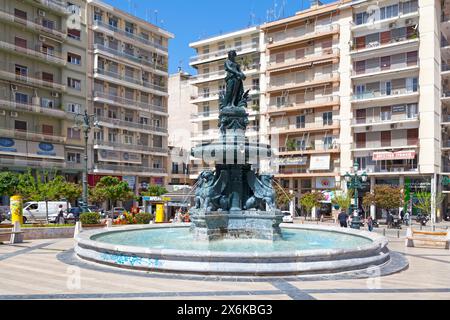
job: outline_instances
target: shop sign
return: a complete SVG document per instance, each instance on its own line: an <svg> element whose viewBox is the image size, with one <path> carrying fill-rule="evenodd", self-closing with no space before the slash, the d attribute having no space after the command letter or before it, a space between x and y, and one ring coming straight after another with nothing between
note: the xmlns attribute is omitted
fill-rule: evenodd
<svg viewBox="0 0 450 320"><path fill-rule="evenodd" d="M136 181L136 176L123 176L123 181L127 182L129 187L131 187L129 188L133 190L135 189Z"/></svg>
<svg viewBox="0 0 450 320"><path fill-rule="evenodd" d="M330 155L313 155L311 156L310 165L310 170L330 170L330 159L331 159Z"/></svg>
<svg viewBox="0 0 450 320"><path fill-rule="evenodd" d="M279 165L283 166L290 165L306 165L307 163L308 158L306 157L292 157L290 158L278 158L274 160L274 165Z"/></svg>
<svg viewBox="0 0 450 320"><path fill-rule="evenodd" d="M408 151L388 152L374 152L373 155L373 161L390 160L410 160L415 159L417 153L413 150L406 150Z"/></svg>
<svg viewBox="0 0 450 320"><path fill-rule="evenodd" d="M404 113L406 110L405 105L396 105L392 107L392 113Z"/></svg>
<svg viewBox="0 0 450 320"><path fill-rule="evenodd" d="M316 178L316 188L319 189L330 189L335 188L335 178L331 177L332 178L326 177L319 177L321 178Z"/></svg>
<svg viewBox="0 0 450 320"><path fill-rule="evenodd" d="M446 176L442 176L442 180L441 184L444 186L446 186L450 185L450 177Z"/></svg>
<svg viewBox="0 0 450 320"><path fill-rule="evenodd" d="M327 191L322 191L323 199L322 203L331 203L334 198L335 198L335 195L334 191L333 191L325 190Z"/></svg>
<svg viewBox="0 0 450 320"><path fill-rule="evenodd" d="M0 151L13 152L17 152L17 149L13 146L15 146L15 143L14 139L8 138L4 138L0 137Z"/></svg>

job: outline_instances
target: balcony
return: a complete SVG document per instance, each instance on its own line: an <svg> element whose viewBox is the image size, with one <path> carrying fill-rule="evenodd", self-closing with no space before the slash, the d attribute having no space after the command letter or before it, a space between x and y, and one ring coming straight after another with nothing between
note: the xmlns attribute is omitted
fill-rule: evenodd
<svg viewBox="0 0 450 320"><path fill-rule="evenodd" d="M2 79L6 79L12 81L27 84L29 85L41 87L49 89L53 89L57 91L66 91L66 86L61 84L49 81L42 79L31 77L27 75L23 75L17 74L13 72L1 71L0 69L0 76Z"/></svg>
<svg viewBox="0 0 450 320"><path fill-rule="evenodd" d="M280 156L293 155L309 154L320 153L339 153L340 151L340 144L335 142L331 144L311 144L307 146L302 147L298 146L293 147L280 147L278 151Z"/></svg>
<svg viewBox="0 0 450 320"><path fill-rule="evenodd" d="M398 14L395 16L391 16L387 18L381 19L380 15L371 15L369 22L361 23L357 24L355 21L351 21L352 28L351 26L352 31L360 30L366 30L370 28L374 29L376 28L380 29L384 27L388 27L391 23L413 18L418 16L419 14L417 6L415 7L410 7L405 10L399 6ZM377 9L379 10L382 8L380 7ZM368 7L367 10L371 10Z"/></svg>
<svg viewBox="0 0 450 320"><path fill-rule="evenodd" d="M151 89L157 91L162 94L167 94L167 87L154 84L147 81L124 75L115 72L109 71L99 68L94 69L94 77L99 78L110 78L106 81L116 82L117 84L132 87L142 91L150 91L147 89ZM134 83L134 86L130 85ZM120 81L113 81L118 80Z"/></svg>
<svg viewBox="0 0 450 320"><path fill-rule="evenodd" d="M0 99L0 109L9 109L7 110L26 112L33 113L35 116L39 114L47 115L47 116L59 118L65 118L66 114L64 110L51 108L43 106L36 105L29 103L24 103L12 101L8 100Z"/></svg>
<svg viewBox="0 0 450 320"><path fill-rule="evenodd" d="M79 170L79 171L83 170L83 165L78 163L65 162L59 161L60 162L54 161L49 160L51 159L46 159L43 161L34 160L30 160L11 158L0 158L0 166L16 167L25 168L33 168L40 169L44 168L49 169L54 169L52 168L58 169Z"/></svg>
<svg viewBox="0 0 450 320"><path fill-rule="evenodd" d="M418 61L412 62L408 62L405 60L398 63L392 64L388 67L384 67L378 66L361 70L353 70L351 78L356 79L368 77L381 76L389 73L396 72L397 75L401 72L408 72L414 70L419 70L419 65Z"/></svg>
<svg viewBox="0 0 450 320"><path fill-rule="evenodd" d="M191 77L191 83L193 84L203 82L214 81L224 79L226 75L226 71L222 70L217 70L219 71L215 71L207 73L198 74ZM257 71L260 67L260 63L253 63L248 66L243 72L248 76L248 75L256 73Z"/></svg>
<svg viewBox="0 0 450 320"><path fill-rule="evenodd" d="M139 129L145 131L151 131L153 132L167 134L168 131L167 128L164 128L150 125L126 121L122 119L112 118L102 117L98 117L99 122L101 126L105 124L107 125L105 126L112 125L112 127L114 127L118 126L127 129Z"/></svg>
<svg viewBox="0 0 450 320"><path fill-rule="evenodd" d="M369 175L374 174L380 173L383 174L398 174L403 172L408 173L419 173L418 169L417 164L411 163L405 163L401 164L387 164L367 165L365 169L365 170Z"/></svg>
<svg viewBox="0 0 450 320"><path fill-rule="evenodd" d="M117 165L101 163L96 163L98 164L94 164L94 169L93 167L94 172L109 171L111 171L115 173L131 173L135 172L142 173L156 174L165 175L167 174L167 170L164 168L156 168L140 165L133 166L125 165Z"/></svg>
<svg viewBox="0 0 450 320"><path fill-rule="evenodd" d="M413 95L417 95L419 88L403 88L393 89L390 91L367 91L359 93L353 95L351 101L354 102L366 102L372 100L379 100L399 98L404 96Z"/></svg>
<svg viewBox="0 0 450 320"><path fill-rule="evenodd" d="M167 74L168 70L166 65L160 65L148 60L141 56L139 56L129 53L122 51L117 50L117 49L105 46L102 44L97 43L93 45L93 50L97 50L97 51L105 53L112 58L116 58L119 57L124 58L140 66L148 67L152 69L157 71L161 71L163 74Z"/></svg>
<svg viewBox="0 0 450 320"><path fill-rule="evenodd" d="M340 120L334 120L327 121L317 121L313 122L297 123L285 125L277 124L273 124L273 127L271 131L272 135L278 134L299 133L313 131L326 131L340 128Z"/></svg>
<svg viewBox="0 0 450 320"><path fill-rule="evenodd" d="M287 90L298 89L318 85L320 84L339 81L339 72L333 72L326 74L319 74L314 76L307 79L297 79L286 81L279 83L275 80L272 84L268 86L267 92L270 93Z"/></svg>
<svg viewBox="0 0 450 320"><path fill-rule="evenodd" d="M385 117L384 119L380 117L375 117L353 118L352 121L352 126L357 126L380 125L388 125L406 121L410 122L414 122L419 121L419 117L418 114L402 114L400 115L390 115L389 117Z"/></svg>
<svg viewBox="0 0 450 320"><path fill-rule="evenodd" d="M259 50L259 43L248 43L239 46L235 46L229 47L225 49L214 51L207 53L197 55L190 58L190 65L194 65L199 63L203 63L207 61L218 60L226 58L229 51L232 50L236 50L237 54L240 55L252 52L255 52Z"/></svg>
<svg viewBox="0 0 450 320"><path fill-rule="evenodd" d="M382 43L378 40L364 44L364 46L356 46L356 44L353 44L350 49L350 54L354 55L367 52L370 52L374 50L380 50L385 48L389 48L393 47L398 48L399 52L406 52L404 51L417 46L419 42L419 36L416 32L409 35L400 36L394 37L387 41Z"/></svg>
<svg viewBox="0 0 450 320"><path fill-rule="evenodd" d="M26 48L10 43L2 41L0 41L0 49L6 50L12 52L24 55L24 56L29 57L37 58L46 62L55 64L65 66L67 62L62 57L60 53L45 51L41 46L36 46L36 49Z"/></svg>
<svg viewBox="0 0 450 320"><path fill-rule="evenodd" d="M98 91L94 91L93 94L94 100L106 103L120 106L125 108L134 109L139 110L137 111L153 112L157 114L167 115L167 108L162 106L155 105L147 102L143 102L114 95Z"/></svg>
<svg viewBox="0 0 450 320"><path fill-rule="evenodd" d="M310 100L306 100L302 103L289 103L285 105L277 106L271 106L267 112L269 114L272 116L282 116L289 112L296 111L304 109L308 109L335 105L339 105L340 99L339 95L332 95L328 96L316 97Z"/></svg>
<svg viewBox="0 0 450 320"><path fill-rule="evenodd" d="M37 132L25 131L10 129L0 129L0 136L5 137L15 138L25 140L41 142L64 143L66 140L66 138L62 136L52 135L48 135Z"/></svg>
<svg viewBox="0 0 450 320"><path fill-rule="evenodd" d="M191 134L191 140L196 141L210 141L218 138L220 133L220 129L208 129L210 130L199 131L201 132L196 132ZM254 136L258 134L259 132L259 126L248 126L246 130L246 136Z"/></svg>
<svg viewBox="0 0 450 320"><path fill-rule="evenodd" d="M202 93L200 92L196 95L191 96L191 101L189 102L194 104L206 101L210 101L219 100L219 98L221 94L225 94L225 90L213 90L215 91L210 91L206 93ZM252 87L250 92L249 93L250 96L256 95L260 95L260 91L259 87ZM244 82L244 86L246 89L246 86ZM199 91L201 91L201 88L199 88Z"/></svg>
<svg viewBox="0 0 450 320"><path fill-rule="evenodd" d="M297 43L307 41L313 38L317 38L333 34L339 32L339 24L329 24L327 25L323 25L307 27L303 29L299 32L292 30L287 31L280 35L269 35L268 40L267 48L272 49Z"/></svg>
<svg viewBox="0 0 450 320"><path fill-rule="evenodd" d="M29 29L29 30L33 30L38 32L42 32L58 40L65 40L67 37L66 33L63 33L62 30L49 28L43 25L42 26L42 22L39 23L24 19L4 11L0 11L0 19L6 22L15 24L21 27L25 27ZM35 20L38 21L40 20Z"/></svg>
<svg viewBox="0 0 450 320"><path fill-rule="evenodd" d="M409 141L405 138L406 139L394 139L389 142L391 143L382 143L380 139L376 141L366 141L366 143L358 143L356 142L352 143L352 151L358 151L363 150L361 151L372 150L379 150L381 151L387 149L406 149L417 148L419 147L419 143L418 139Z"/></svg>
<svg viewBox="0 0 450 320"><path fill-rule="evenodd" d="M111 31L115 32L115 33L125 37L127 39L132 39L137 41L147 46L153 47L158 49L166 53L168 52L168 48L163 46L162 45L133 33L118 28L99 20L94 20L94 30L96 28L95 27L104 28Z"/></svg>
<svg viewBox="0 0 450 320"><path fill-rule="evenodd" d="M122 149L126 151L133 150L148 152L155 153L160 153L166 155L167 155L169 150L167 148L157 147L153 147L145 145L139 144L131 144L116 142L112 142L104 140L100 140L96 139L94 141L94 148L109 147L113 148Z"/></svg>
<svg viewBox="0 0 450 320"><path fill-rule="evenodd" d="M27 0L27 2L29 2L40 7L45 10L46 9L52 10L53 12L65 15L69 15L72 13L69 6L66 5L63 1L57 0Z"/></svg>
<svg viewBox="0 0 450 320"><path fill-rule="evenodd" d="M310 67L312 63L318 61L331 59L339 57L340 50L337 48L331 48L327 49L324 49L320 52L313 52L305 53L304 57L299 58L295 57L295 52L290 58L283 60L285 61L279 62L273 61L269 62L267 70L271 72L285 71L282 69L286 69L286 71L289 71L296 67Z"/></svg>

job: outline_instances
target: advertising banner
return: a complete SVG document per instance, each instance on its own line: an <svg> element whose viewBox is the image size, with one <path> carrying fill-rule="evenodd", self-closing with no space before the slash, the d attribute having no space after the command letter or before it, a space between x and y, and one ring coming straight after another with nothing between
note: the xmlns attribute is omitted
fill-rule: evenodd
<svg viewBox="0 0 450 320"><path fill-rule="evenodd" d="M310 170L330 170L330 160L331 158L329 154L327 155L313 155L311 156L310 165Z"/></svg>

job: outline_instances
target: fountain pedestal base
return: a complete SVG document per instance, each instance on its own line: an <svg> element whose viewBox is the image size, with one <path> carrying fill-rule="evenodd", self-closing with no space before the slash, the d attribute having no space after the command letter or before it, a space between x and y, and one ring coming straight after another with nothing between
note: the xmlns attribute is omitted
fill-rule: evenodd
<svg viewBox="0 0 450 320"><path fill-rule="evenodd" d="M270 240L272 241L281 239L281 230L279 226L282 221L283 216L280 210L268 211L258 211L254 210L244 211L245 210L235 211L205 212L205 210L193 209L191 217L192 224L191 231L195 240L205 240L210 241L226 239L251 239Z"/></svg>

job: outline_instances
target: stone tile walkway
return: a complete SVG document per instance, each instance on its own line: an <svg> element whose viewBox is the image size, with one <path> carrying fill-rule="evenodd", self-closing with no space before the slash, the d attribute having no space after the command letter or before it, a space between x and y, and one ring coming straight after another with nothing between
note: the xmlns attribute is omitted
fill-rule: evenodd
<svg viewBox="0 0 450 320"><path fill-rule="evenodd" d="M75 242L71 239L42 240L30 241L16 245L0 245L0 299L161 299L289 299L450 299L450 251L437 249L404 248L404 240L390 236L390 249L403 255L409 260L409 269L388 276L378 277L376 270L372 270L369 278L361 279L323 280L316 278L288 279L274 278L236 279L232 281L228 279L200 277L190 279L174 275L161 276L89 264L74 258L72 250Z"/></svg>

